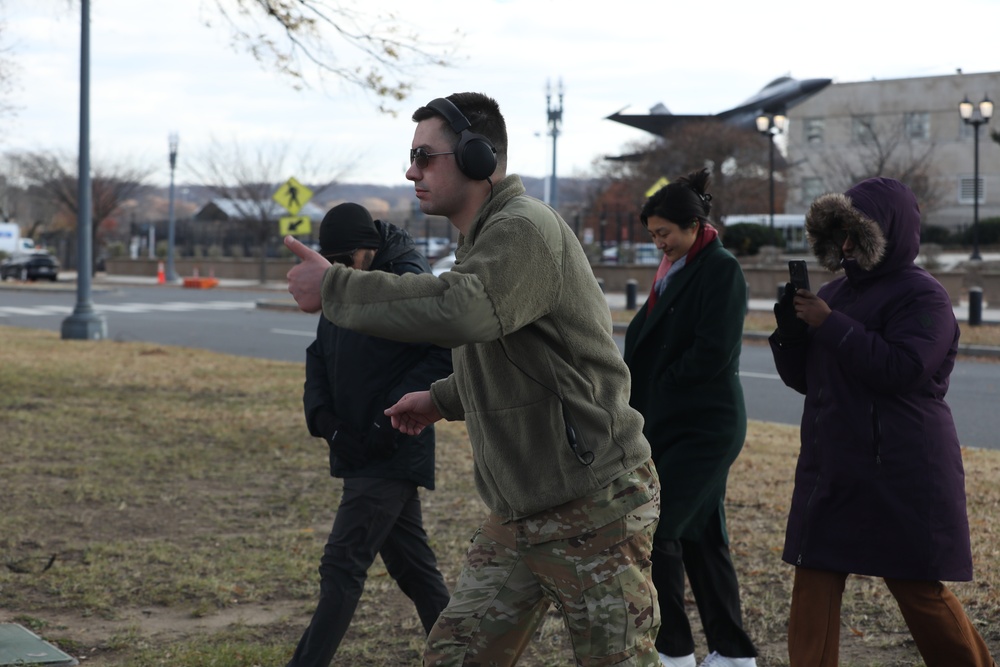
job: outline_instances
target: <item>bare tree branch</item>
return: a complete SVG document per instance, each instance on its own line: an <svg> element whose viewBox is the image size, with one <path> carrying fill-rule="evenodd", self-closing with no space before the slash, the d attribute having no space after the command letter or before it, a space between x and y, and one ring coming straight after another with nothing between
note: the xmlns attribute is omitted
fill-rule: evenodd
<svg viewBox="0 0 1000 667"><path fill-rule="evenodd" d="M69 228L75 229L78 221L79 211L77 160L62 154L51 152L20 152L9 155L10 163L27 189L35 197L50 201L51 219L41 225L57 225L55 218L62 212ZM92 212L92 236L95 261L101 247L102 224L109 222L126 201L136 196L145 188L152 169L127 165L97 164L92 167L91 182Z"/></svg>
<svg viewBox="0 0 1000 667"><path fill-rule="evenodd" d="M643 143L637 142L628 146L626 150L634 156L632 160L612 163L609 173L612 177L626 182L637 206L641 206L647 189L661 177L675 178L705 167L711 171L712 219L721 221L728 213L761 210L768 208L768 145L759 134L715 121L684 123L662 138ZM779 178L782 170L780 165L775 168Z"/></svg>
<svg viewBox="0 0 1000 667"><path fill-rule="evenodd" d="M905 183L914 193L924 214L933 211L939 207L944 196L944 189L934 164L935 142L913 140L908 137L905 119L901 117L889 118L851 114L852 122L857 124L860 131L855 134L851 150L837 150L809 153L803 167L817 175L826 175L828 191L843 192L862 180L879 176L893 178Z"/></svg>
<svg viewBox="0 0 1000 667"><path fill-rule="evenodd" d="M241 218L254 226L260 261L260 281L266 283L266 250L269 238L277 233L276 221L279 213L272 197L280 185L293 175L289 171L290 149L287 143L248 147L236 140L226 145L213 138L210 147L198 161L187 168L198 181L207 187L219 198L227 200ZM295 155L295 177L309 186L315 196L335 185L341 177L340 172L330 176L331 171L307 154Z"/></svg>
<svg viewBox="0 0 1000 667"><path fill-rule="evenodd" d="M330 78L356 86L378 98L380 111L395 114L390 104L406 99L412 90L411 78L422 67L447 67L456 50L453 45L430 42L422 35L404 32L399 18L392 14L370 16L369 12L355 10L340 2L325 0L212 0L218 11L230 28L233 45L245 49L263 66L272 67L292 80L295 88L308 86L305 65L310 65L321 82Z"/></svg>
<svg viewBox="0 0 1000 667"><path fill-rule="evenodd" d="M4 38L9 31L5 22L0 18L0 118L16 115L17 108L10 100L16 86L18 67L10 55L10 47L4 45ZM4 132L4 126L0 123L0 137Z"/></svg>

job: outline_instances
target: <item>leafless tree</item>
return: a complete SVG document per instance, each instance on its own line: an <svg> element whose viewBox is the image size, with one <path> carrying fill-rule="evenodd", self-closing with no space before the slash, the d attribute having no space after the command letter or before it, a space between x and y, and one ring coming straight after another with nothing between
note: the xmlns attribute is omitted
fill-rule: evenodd
<svg viewBox="0 0 1000 667"><path fill-rule="evenodd" d="M610 162L605 174L617 181L625 181L639 204L645 199L645 192L662 177L672 179L706 167L711 171L712 219L720 220L730 213L760 210L766 210L768 203L768 145L757 133L715 121L680 123L662 138L643 143L629 144L625 150L630 159ZM775 168L778 173L783 166L783 162Z"/></svg>
<svg viewBox="0 0 1000 667"><path fill-rule="evenodd" d="M279 216L286 215L272 198L280 185L288 180L293 170L296 179L309 187L315 196L336 184L341 174L330 170L307 154L295 156L293 167L288 144L282 143L267 145L247 146L235 140L226 145L213 138L209 148L201 158L187 167L196 181L208 188L219 198L226 200L241 218L252 224L260 261L260 280L263 284L267 279L266 265L268 241L277 239Z"/></svg>
<svg viewBox="0 0 1000 667"><path fill-rule="evenodd" d="M400 17L390 12L381 12L340 0L211 0L215 12L203 12L202 21L208 28L228 28L233 48L250 54L263 68L275 70L289 79L295 88L324 87L333 81L358 88L375 98L380 111L395 114L394 104L406 99L412 91L414 78L427 67L449 67L456 55L457 45L463 35L456 29L451 36L437 41L408 28ZM4 26L0 15L0 117L14 110L9 101L14 79L15 64L3 47ZM74 0L66 0L67 4L79 4Z"/></svg>
<svg viewBox="0 0 1000 667"><path fill-rule="evenodd" d="M415 32L407 32L399 17L391 13L383 14L364 8L356 9L349 3L333 0L212 0L223 20L230 29L234 47L242 47L264 67L272 68L291 78L297 88L307 85L307 66L322 82L331 78L360 88L376 97L381 111L395 113L390 104L406 99L412 91L411 77L421 68L431 66L448 66L455 47L447 43L436 43Z"/></svg>
<svg viewBox="0 0 1000 667"><path fill-rule="evenodd" d="M16 85L17 73L17 66L15 62L10 56L10 48L5 45L5 39L8 29L5 21L0 16L0 119L14 115L16 111L15 105L10 101ZM0 138L2 138L4 124L0 124ZM2 2L0 2L0 9L2 9Z"/></svg>
<svg viewBox="0 0 1000 667"><path fill-rule="evenodd" d="M76 229L79 212L78 161L73 157L53 152L25 152L12 153L8 157L13 172L22 184L25 192L43 203L36 211L52 211L50 220L32 220L36 227L42 225L57 229ZM136 196L145 186L153 169L124 164L99 163L92 166L91 183L92 211L92 245L95 261L100 249L103 234L113 231L114 222L113 217L125 202Z"/></svg>
<svg viewBox="0 0 1000 667"><path fill-rule="evenodd" d="M915 141L908 136L905 119L899 116L889 117L866 115L851 115L852 139L851 150L833 150L809 153L799 171L803 174L823 175L827 191L843 192L860 181L879 176L897 179L906 184L914 192L922 211L926 213L939 207L944 195L943 183L934 165L935 143L927 141Z"/></svg>

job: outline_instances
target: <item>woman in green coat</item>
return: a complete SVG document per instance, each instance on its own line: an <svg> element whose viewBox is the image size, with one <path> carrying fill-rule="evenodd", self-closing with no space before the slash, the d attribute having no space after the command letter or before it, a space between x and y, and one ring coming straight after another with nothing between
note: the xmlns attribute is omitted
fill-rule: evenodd
<svg viewBox="0 0 1000 667"><path fill-rule="evenodd" d="M625 360L632 373L631 403L645 418L644 436L649 440L662 487L660 520L654 540L651 571L661 610L661 627L656 642L662 664L671 667L695 667L694 640L684 607L685 571L699 610L710 653L701 666L755 667L756 649L743 628L737 577L729 553L723 501L729 469L743 446L746 432L746 412L738 370L747 300L746 284L739 262L723 247L709 221L711 195L705 191L710 174L703 169L666 185L645 202L640 219L664 256L648 300L629 325L625 341Z"/></svg>

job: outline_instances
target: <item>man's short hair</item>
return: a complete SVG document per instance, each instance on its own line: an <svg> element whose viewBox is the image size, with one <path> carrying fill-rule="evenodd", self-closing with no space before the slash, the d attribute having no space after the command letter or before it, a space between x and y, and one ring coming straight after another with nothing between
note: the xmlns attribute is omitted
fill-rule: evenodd
<svg viewBox="0 0 1000 667"><path fill-rule="evenodd" d="M506 125L498 104L494 99L482 93L465 92L451 94L446 98L454 104L470 122L470 130L484 136L490 140L496 150L498 166L505 170L508 144ZM434 117L443 117L441 113L427 106L421 106L412 114L412 121L419 122ZM458 144L458 134L453 132L446 124L446 130L454 135L454 144Z"/></svg>

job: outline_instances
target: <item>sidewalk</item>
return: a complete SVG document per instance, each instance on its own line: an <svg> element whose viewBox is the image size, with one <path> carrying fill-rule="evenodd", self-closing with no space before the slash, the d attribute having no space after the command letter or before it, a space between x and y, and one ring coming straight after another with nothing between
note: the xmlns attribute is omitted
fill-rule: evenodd
<svg viewBox="0 0 1000 667"><path fill-rule="evenodd" d="M774 300L766 299L756 299L750 298L747 310L773 312ZM605 294L611 310L624 310L627 304L625 293ZM984 307L981 314L983 324L1000 324L1000 308L990 308ZM969 315L969 305L966 301L954 307L954 313L957 320L961 322L967 322ZM639 306L645 300L645 296L638 300Z"/></svg>
<svg viewBox="0 0 1000 667"><path fill-rule="evenodd" d="M247 289L272 291L275 296L257 300L256 307L262 309L300 311L287 290L287 283L283 281L272 281L262 284L257 280L220 279L218 286L211 289ZM0 289L30 289L68 291L76 289L76 273L71 271L62 271L56 283L34 283L27 285L17 282L0 281ZM94 277L92 284L94 291L112 289L117 286L128 285L157 286L156 277L106 275L99 274ZM1000 347L959 344L959 354L1000 358ZM610 310L625 310L627 305L626 293L613 292L605 294ZM771 312L775 303L772 299L752 299L748 303L749 311ZM981 314L983 324L1000 324L1000 307L989 308L984 307ZM955 318L960 322L968 322L969 306L966 301L954 307ZM744 337L749 340L766 340L770 332L745 332ZM615 324L615 334L623 334L628 325ZM645 295L641 295L637 300L639 306L645 301ZM181 287L181 281L177 281L174 286Z"/></svg>

